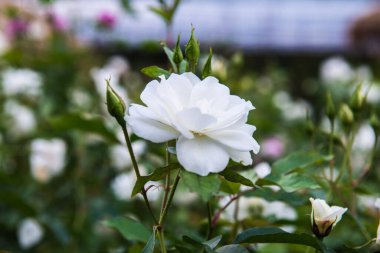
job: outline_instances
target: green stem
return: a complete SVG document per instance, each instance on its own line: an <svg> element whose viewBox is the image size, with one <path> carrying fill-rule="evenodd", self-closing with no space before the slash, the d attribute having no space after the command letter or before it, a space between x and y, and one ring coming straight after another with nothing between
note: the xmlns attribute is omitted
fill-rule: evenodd
<svg viewBox="0 0 380 253"><path fill-rule="evenodd" d="M169 194L168 199L165 205L161 216L160 217L158 224L162 226L164 222L166 216L169 208L171 204L173 198L179 181L180 179L180 170L178 170L178 172L174 181L173 185L170 190Z"/></svg>
<svg viewBox="0 0 380 253"><path fill-rule="evenodd" d="M330 119L330 124L331 130L330 134L329 151L329 155L333 156L334 154L334 134L335 128L334 119L332 119L331 121ZM330 169L330 180L333 181L334 169L334 158L330 161L329 165Z"/></svg>
<svg viewBox="0 0 380 253"><path fill-rule="evenodd" d="M157 229L157 234L161 250L161 253L167 253L165 242L164 233L163 229L160 225Z"/></svg>
<svg viewBox="0 0 380 253"><path fill-rule="evenodd" d="M167 201L168 194L170 190L170 171L168 171L167 175L165 177L164 195L163 197L161 206L160 215L162 215L165 205ZM168 166L170 162L170 154L168 150L169 146L169 142L167 142L166 147L166 166Z"/></svg>
<svg viewBox="0 0 380 253"><path fill-rule="evenodd" d="M130 156L132 161L134 171L138 180L141 177L136 159L134 154L129 136L127 129L126 124L121 124L122 129L125 139ZM157 224L157 220L150 205L146 192L145 188L144 187L141 191L142 195L143 195L144 201L155 224Z"/></svg>
<svg viewBox="0 0 380 253"><path fill-rule="evenodd" d="M211 205L209 201L207 201L207 208L208 226L207 237L206 235L207 240L211 239L213 227L212 226L212 210Z"/></svg>

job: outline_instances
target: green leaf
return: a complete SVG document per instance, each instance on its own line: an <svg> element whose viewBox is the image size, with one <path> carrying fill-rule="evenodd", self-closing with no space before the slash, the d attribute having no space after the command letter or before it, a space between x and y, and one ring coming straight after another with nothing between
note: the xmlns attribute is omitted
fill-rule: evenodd
<svg viewBox="0 0 380 253"><path fill-rule="evenodd" d="M152 253L154 252L155 242L155 233L153 230L153 232L144 248L142 251L142 253Z"/></svg>
<svg viewBox="0 0 380 253"><path fill-rule="evenodd" d="M205 202L209 200L213 193L217 192L219 190L221 183L221 181L217 174L210 174L207 176L200 176L186 171L182 171L182 175L181 175L183 179L184 185L189 188L190 191L198 193Z"/></svg>
<svg viewBox="0 0 380 253"><path fill-rule="evenodd" d="M225 170L219 173L222 176L228 181L236 183L240 183L240 184L248 186L253 187L255 186L252 181L246 178L230 168L226 168Z"/></svg>
<svg viewBox="0 0 380 253"><path fill-rule="evenodd" d="M208 57L204 65L202 72L202 79L206 78L207 76L211 75L212 71L211 60L212 62L212 49L210 48L209 56Z"/></svg>
<svg viewBox="0 0 380 253"><path fill-rule="evenodd" d="M158 181L162 179L171 171L179 168L180 167L179 164L175 163L173 164L169 164L168 166L162 167L156 169L150 174L146 176L141 176L136 182L134 188L133 188L131 197L133 197L141 191L146 183L150 181Z"/></svg>
<svg viewBox="0 0 380 253"><path fill-rule="evenodd" d="M162 75L164 75L167 79L170 75L170 72L161 68L157 66L148 66L150 67L146 67L142 69L141 68L141 72L147 76L153 78L157 78Z"/></svg>
<svg viewBox="0 0 380 253"><path fill-rule="evenodd" d="M330 253L334 252L326 247L323 243L316 238L308 234L302 233L304 234L292 234L275 227L262 227L260 228L252 228L244 231L237 236L234 243L275 243L294 244L303 245L307 246L312 247L324 253Z"/></svg>
<svg viewBox="0 0 380 253"><path fill-rule="evenodd" d="M123 236L125 238L128 240L135 241L147 242L149 241L151 236L151 232L143 225L139 222L127 217L117 217L102 222L105 226L113 228L120 232Z"/></svg>
<svg viewBox="0 0 380 253"><path fill-rule="evenodd" d="M311 176L313 175L309 175L304 171L308 168L314 168L318 165L326 162L332 159L332 157L324 155L314 152L307 152L302 151L293 153L286 157L274 163L272 167L272 173L264 179L260 179L255 183L260 186L265 185L276 184L283 188L285 191L292 192L301 189L308 188L314 189L320 187L316 180Z"/></svg>
<svg viewBox="0 0 380 253"><path fill-rule="evenodd" d="M174 72L178 72L177 66L176 65L173 59L174 53L174 52L167 47L165 46L163 46L164 51L167 56L168 59L171 64L172 67Z"/></svg>
<svg viewBox="0 0 380 253"><path fill-rule="evenodd" d="M218 253L250 253L242 246L237 244L233 244L231 245L227 245L220 248L215 251Z"/></svg>
<svg viewBox="0 0 380 253"><path fill-rule="evenodd" d="M230 194L237 194L239 192L241 184L237 183L234 183L226 180L222 180L221 182L220 191Z"/></svg>
<svg viewBox="0 0 380 253"><path fill-rule="evenodd" d="M79 113L67 113L51 118L48 122L51 128L56 131L61 131L66 133L69 130L77 130L89 133L93 133L98 134L113 142L119 142L117 138L113 132L107 128L102 117L94 115Z"/></svg>
<svg viewBox="0 0 380 253"><path fill-rule="evenodd" d="M220 236L217 236L209 240L202 243L202 244L211 248L212 249L213 249L218 245L222 238L222 235L218 235Z"/></svg>

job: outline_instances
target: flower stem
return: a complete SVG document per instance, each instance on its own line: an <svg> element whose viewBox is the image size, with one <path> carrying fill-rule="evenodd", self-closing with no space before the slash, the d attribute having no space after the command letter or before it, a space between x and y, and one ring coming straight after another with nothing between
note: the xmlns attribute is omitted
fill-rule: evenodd
<svg viewBox="0 0 380 253"><path fill-rule="evenodd" d="M213 231L212 222L212 212L211 205L209 201L207 201L207 211L208 217L207 215L208 219L208 226L207 237L206 235L207 240L211 239L212 235L212 229Z"/></svg>
<svg viewBox="0 0 380 253"><path fill-rule="evenodd" d="M127 128L125 124L121 124L122 129L125 139L130 156L132 161L134 171L138 180L141 176L138 167L138 166L132 147L131 142L129 137ZM157 224L157 220L150 205L146 192L145 188L144 187L141 191L142 195L143 195L144 201L155 224Z"/></svg>
<svg viewBox="0 0 380 253"><path fill-rule="evenodd" d="M169 208L170 206L179 181L180 179L180 170L178 170L178 172L174 181L173 185L170 190L167 201L165 205L159 220L158 224L162 226L164 222L166 216Z"/></svg>
<svg viewBox="0 0 380 253"><path fill-rule="evenodd" d="M157 230L157 234L161 250L161 253L167 253L165 242L164 233L163 228L159 225L158 224Z"/></svg>

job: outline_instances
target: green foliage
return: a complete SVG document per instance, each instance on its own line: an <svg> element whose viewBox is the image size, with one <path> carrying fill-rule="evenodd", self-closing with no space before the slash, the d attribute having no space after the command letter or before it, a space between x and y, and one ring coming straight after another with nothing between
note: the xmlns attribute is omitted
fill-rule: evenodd
<svg viewBox="0 0 380 253"><path fill-rule="evenodd" d="M164 74L165 78L168 78L170 74L171 73L163 69L156 66L148 66L150 67L146 67L142 69L141 68L141 72L145 75L152 78L157 78Z"/></svg>
<svg viewBox="0 0 380 253"><path fill-rule="evenodd" d="M321 241L314 237L308 234L294 234L288 233L278 228L274 227L263 227L259 228L254 228L244 231L237 236L234 243L275 243L294 244L298 244L307 246L315 248L315 249L324 253L330 253L334 252L326 247Z"/></svg>
<svg viewBox="0 0 380 253"><path fill-rule="evenodd" d="M219 253L250 253L242 246L237 244L234 244L230 245L226 245L217 249L216 252Z"/></svg>
<svg viewBox="0 0 380 253"><path fill-rule="evenodd" d="M224 179L230 182L237 183L239 183L246 186L253 187L255 186L253 182L250 180L241 175L232 169L231 168L227 168L218 174L224 177Z"/></svg>
<svg viewBox="0 0 380 253"><path fill-rule="evenodd" d="M142 252L143 253L153 253L154 251L155 246L156 238L155 232L153 232L144 248Z"/></svg>
<svg viewBox="0 0 380 253"><path fill-rule="evenodd" d="M115 229L122 234L125 239L133 241L147 242L147 245L153 245L154 248L154 238L152 241L152 237L154 237L154 233L152 236L150 231L143 225L139 222L127 217L117 217L109 220L103 221L103 225Z"/></svg>
<svg viewBox="0 0 380 253"><path fill-rule="evenodd" d="M211 64L212 60L212 49L210 48L209 56L208 57L204 65L202 72L202 78L206 78L206 77L211 75L212 73L212 68Z"/></svg>
<svg viewBox="0 0 380 253"><path fill-rule="evenodd" d="M150 174L146 176L142 176L138 178L133 189L132 193L132 197L133 197L141 191L146 183L150 181L157 181L161 180L169 173L174 170L179 169L179 165L177 164L170 164L170 165L163 167L158 168L156 169Z"/></svg>
<svg viewBox="0 0 380 253"><path fill-rule="evenodd" d="M201 176L182 170L181 172L181 176L185 185L190 191L195 192L199 194L203 201L208 201L214 193L215 193L220 189L221 181L218 175L214 174L210 174L207 176Z"/></svg>

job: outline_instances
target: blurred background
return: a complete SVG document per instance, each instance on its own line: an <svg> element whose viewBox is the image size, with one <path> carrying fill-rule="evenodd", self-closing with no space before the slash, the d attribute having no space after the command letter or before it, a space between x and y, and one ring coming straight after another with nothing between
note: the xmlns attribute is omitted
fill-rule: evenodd
<svg viewBox="0 0 380 253"><path fill-rule="evenodd" d="M127 214L149 226L149 218L140 198L129 198L135 179L131 170L131 164L120 129L105 109L105 79L111 77L111 85L128 102L140 103L139 95L150 78L140 73L140 69L153 64L168 69L169 65L160 43L173 47L179 33L181 37L181 45L185 46L193 26L203 52L199 72L206 59L209 48L213 48L212 72L219 80L230 87L231 92L251 101L257 109L250 114L250 123L258 127L254 136L261 145L260 154L255 157L255 169L252 178L264 177L270 173L272 163L291 151L311 148L309 122L322 129L328 129L328 121L324 113L326 91L330 91L336 104L349 99L357 84L361 83L368 94L364 116L358 122L358 134L353 146L357 156L354 165L360 170L374 145L375 133L368 120L370 113L380 113L380 0L265 0L181 0L176 10L169 10L177 1L133 0L0 0L0 252L140 252L143 246L137 242L127 242L118 234L101 224L104 219ZM237 222L232 210L226 212L219 230L226 234L224 241L231 239L230 234L252 226L277 225L289 231L308 232L310 222L308 195L303 193L290 195L282 190L268 190L264 193L254 193L249 199L241 201L242 209ZM199 236L207 229L205 224L206 208L197 204L200 198L181 186L168 227L169 236L188 234ZM164 146L142 141L132 134L133 146L145 174L164 164ZM359 200L363 222L371 233L376 233L373 221L378 215L373 209L380 176L375 170L365 186L373 192L362 192ZM259 247L261 252L304 252L302 247L268 245ZM337 227L339 239L360 242L361 236ZM163 189L158 182L151 182L150 199L159 201ZM214 206L222 206L229 191L216 197ZM329 242L333 246L339 244L333 237ZM355 227L349 220L344 227ZM160 203L154 203L154 209L159 210Z"/></svg>

